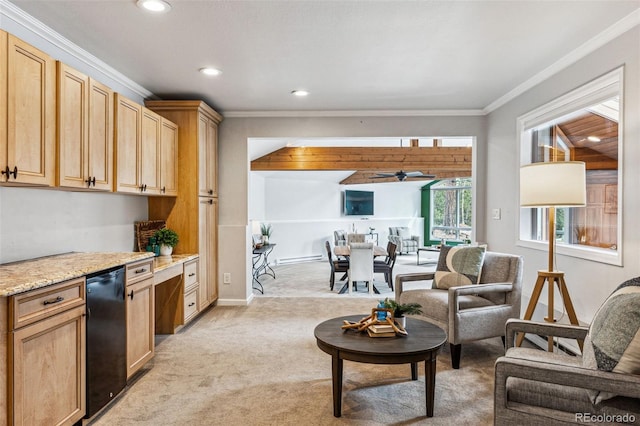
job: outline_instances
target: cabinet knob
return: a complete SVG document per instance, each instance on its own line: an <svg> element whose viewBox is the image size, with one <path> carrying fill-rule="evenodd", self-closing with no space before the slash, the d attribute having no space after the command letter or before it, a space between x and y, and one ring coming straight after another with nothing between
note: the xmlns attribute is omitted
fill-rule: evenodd
<svg viewBox="0 0 640 426"><path fill-rule="evenodd" d="M96 180L95 175L91 180L91 184L94 188L95 186Z"/></svg>
<svg viewBox="0 0 640 426"><path fill-rule="evenodd" d="M164 193L166 192L166 188L164 185L161 189L161 192Z"/></svg>
<svg viewBox="0 0 640 426"><path fill-rule="evenodd" d="M10 172L9 171L9 176L12 173L13 173L14 180L15 179L17 179L18 171L18 170L17 166L14 166L14 168L13 172Z"/></svg>
<svg viewBox="0 0 640 426"><path fill-rule="evenodd" d="M87 183L88 187L91 187L93 185L95 188L95 177L91 178L91 177L86 180L85 179L85 183Z"/></svg>
<svg viewBox="0 0 640 426"><path fill-rule="evenodd" d="M133 290L127 295L129 296L132 301L134 297L134 292Z"/></svg>
<svg viewBox="0 0 640 426"><path fill-rule="evenodd" d="M6 175L7 180L8 180L11 174L8 164L5 169L0 172L2 175Z"/></svg>
<svg viewBox="0 0 640 426"><path fill-rule="evenodd" d="M210 189L207 191L209 195L212 195L213 194L213 190L211 189Z"/></svg>
<svg viewBox="0 0 640 426"><path fill-rule="evenodd" d="M208 202L209 204L213 204L213 200L209 199L211 200L208 200Z"/></svg>
<svg viewBox="0 0 640 426"><path fill-rule="evenodd" d="M146 184L142 184L139 188L140 188L141 192L145 192L147 188L147 185Z"/></svg>

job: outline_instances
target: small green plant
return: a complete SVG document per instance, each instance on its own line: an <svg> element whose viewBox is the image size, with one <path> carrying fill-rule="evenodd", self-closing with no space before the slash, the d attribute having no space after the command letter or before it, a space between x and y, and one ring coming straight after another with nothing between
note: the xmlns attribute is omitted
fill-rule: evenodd
<svg viewBox="0 0 640 426"><path fill-rule="evenodd" d="M158 245L164 245L174 247L178 244L179 240L178 234L174 230L167 228L162 228L155 232L154 236Z"/></svg>
<svg viewBox="0 0 640 426"><path fill-rule="evenodd" d="M267 224L263 223L261 225L261 234L269 238L271 236L272 232L272 228L271 224Z"/></svg>
<svg viewBox="0 0 640 426"><path fill-rule="evenodd" d="M385 298L384 302L385 308L392 309L395 318L399 318L405 315L415 315L422 314L422 309L421 305L417 303L399 304L393 299Z"/></svg>

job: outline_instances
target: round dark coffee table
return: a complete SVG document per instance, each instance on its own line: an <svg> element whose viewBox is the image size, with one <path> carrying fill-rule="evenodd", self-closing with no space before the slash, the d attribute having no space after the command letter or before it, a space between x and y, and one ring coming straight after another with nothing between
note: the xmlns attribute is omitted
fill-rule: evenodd
<svg viewBox="0 0 640 426"><path fill-rule="evenodd" d="M418 362L425 361L425 392L427 417L433 417L436 367L436 358L438 350L446 342L446 333L440 328L425 321L407 318L407 328L408 336L400 337L372 338L366 333L358 333L354 331L342 331L343 320L358 321L367 316L367 314L341 317L328 320L316 326L314 333L319 348L332 356L333 405L335 418L341 416L343 360L347 360L364 363L381 364L396 364L411 363L411 380L418 380Z"/></svg>

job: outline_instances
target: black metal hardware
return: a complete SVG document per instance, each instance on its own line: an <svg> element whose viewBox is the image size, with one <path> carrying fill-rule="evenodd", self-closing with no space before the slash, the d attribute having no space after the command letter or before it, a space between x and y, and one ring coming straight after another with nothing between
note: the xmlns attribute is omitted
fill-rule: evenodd
<svg viewBox="0 0 640 426"><path fill-rule="evenodd" d="M133 290L127 295L129 296L132 301L134 297L134 292Z"/></svg>
<svg viewBox="0 0 640 426"><path fill-rule="evenodd" d="M188 307L194 306L195 304L195 302L193 302L189 304Z"/></svg>
<svg viewBox="0 0 640 426"><path fill-rule="evenodd" d="M91 180L91 185L95 187L96 180L95 175Z"/></svg>
<svg viewBox="0 0 640 426"><path fill-rule="evenodd" d="M5 169L0 172L2 175L6 175L8 180L11 174L8 164Z"/></svg>
<svg viewBox="0 0 640 426"><path fill-rule="evenodd" d="M60 296L59 296L54 299L50 300L47 300L43 301L43 305L48 305L58 303L64 301L64 297Z"/></svg>
<svg viewBox="0 0 640 426"><path fill-rule="evenodd" d="M14 166L14 168L13 172L10 172L9 175L12 173L13 173L14 179L17 179L18 171L18 170L17 166Z"/></svg>
<svg viewBox="0 0 640 426"><path fill-rule="evenodd" d="M195 273L191 273L187 276L190 277L191 277L195 275Z"/></svg>
<svg viewBox="0 0 640 426"><path fill-rule="evenodd" d="M214 191L211 189L210 189L207 191L209 195L212 195Z"/></svg>
<svg viewBox="0 0 640 426"><path fill-rule="evenodd" d="M166 193L166 188L164 185L161 189L162 194L163 193Z"/></svg>
<svg viewBox="0 0 640 426"><path fill-rule="evenodd" d="M85 181L88 185L88 187L91 187L93 185L95 188L95 184L96 178L94 177L86 180Z"/></svg>
<svg viewBox="0 0 640 426"><path fill-rule="evenodd" d="M213 200L208 200L209 205L210 204L213 204Z"/></svg>
<svg viewBox="0 0 640 426"><path fill-rule="evenodd" d="M136 274L145 272L147 270L144 268L139 268L141 269L136 269L135 272Z"/></svg>

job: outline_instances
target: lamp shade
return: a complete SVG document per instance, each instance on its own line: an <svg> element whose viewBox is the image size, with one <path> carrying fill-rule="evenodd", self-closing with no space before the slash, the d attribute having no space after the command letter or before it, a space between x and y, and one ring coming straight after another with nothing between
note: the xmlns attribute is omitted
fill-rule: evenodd
<svg viewBox="0 0 640 426"><path fill-rule="evenodd" d="M525 207L577 207L586 205L586 170L584 162L572 161L568 162L541 162L522 166L520 170L520 206Z"/></svg>

